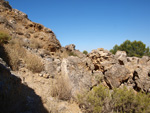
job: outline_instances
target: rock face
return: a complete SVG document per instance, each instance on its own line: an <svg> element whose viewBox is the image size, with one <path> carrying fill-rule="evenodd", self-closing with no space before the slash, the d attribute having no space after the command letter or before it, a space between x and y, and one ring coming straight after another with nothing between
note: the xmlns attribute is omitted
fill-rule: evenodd
<svg viewBox="0 0 150 113"><path fill-rule="evenodd" d="M61 48L60 42L57 40L55 35L51 29L47 28L40 24L36 23L33 22L29 20L26 14L16 9L12 9L12 8L8 3L8 2L2 0L1 2L0 0L0 14L1 12L0 19L0 28L5 30L9 32L12 36L13 38L18 37L26 38L30 41L31 40L36 39L36 41L40 41L40 43L42 43L44 49L45 49L49 50L53 52Z"/></svg>
<svg viewBox="0 0 150 113"><path fill-rule="evenodd" d="M129 70L123 66L118 64L117 64L115 65L114 65L110 68L109 68L105 74L105 78L107 83L111 88L118 87L124 82L128 80L130 76L130 74L131 74Z"/></svg>
<svg viewBox="0 0 150 113"><path fill-rule="evenodd" d="M100 48L101 49L94 50L90 53L89 54L88 56L92 61L94 65L94 70L103 72L105 80L105 81L110 88L116 88L121 86L121 84L131 87L137 91L150 92L150 58L146 56L141 57L143 58L131 57L127 57L127 56L126 52L122 51L116 51L118 52L114 55L113 55L109 52L105 50Z"/></svg>
<svg viewBox="0 0 150 113"><path fill-rule="evenodd" d="M68 59L63 59L62 61L61 68L61 72L63 76L67 78L69 85L71 85L72 89L72 95L75 96L76 94L85 90L89 90L92 85L92 80L91 82L92 75L91 77L92 73L89 69L93 68L92 67L92 65L87 63L87 61L79 58L78 57L74 57L72 56L70 57L66 58Z"/></svg>

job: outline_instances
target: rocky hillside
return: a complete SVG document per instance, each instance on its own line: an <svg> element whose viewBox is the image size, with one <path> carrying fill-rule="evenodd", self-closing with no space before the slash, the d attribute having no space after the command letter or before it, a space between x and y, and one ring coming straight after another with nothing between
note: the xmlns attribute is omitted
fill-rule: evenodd
<svg viewBox="0 0 150 113"><path fill-rule="evenodd" d="M29 20L27 15L24 13L16 9L13 9L8 3L3 0L1 0L0 3L0 14L1 12L0 19L0 28L8 31L10 35L14 38L25 38L25 40L31 42L29 41L36 39L34 40L38 41L43 44L43 48L47 49L51 51L55 51L61 47L60 43L56 38L55 34L51 31L53 30L47 28L40 24L36 23L33 22Z"/></svg>
<svg viewBox="0 0 150 113"><path fill-rule="evenodd" d="M85 112L89 113L94 112L90 102L88 104L84 101L79 101L78 96L85 93L87 94L92 91L101 84L111 92L116 88L121 88L125 86L128 89L134 89L135 94L139 92L150 94L150 57L145 56L141 58L133 57L127 57L126 53L122 51L118 51L115 55L112 54L108 51L101 48L94 50L90 53L86 55L75 49L75 45L73 44L62 47L60 43L56 38L55 34L49 29L40 24L35 23L31 21L27 18L27 15L20 11L11 7L6 1L0 0L0 31L8 34L13 38L7 42L8 43L0 44L0 89L0 104L2 113L58 113L80 113ZM117 112L116 108L112 107L111 102L107 100L107 106L103 106L99 111L106 113L111 112ZM150 107L150 103L144 108L145 112Z"/></svg>

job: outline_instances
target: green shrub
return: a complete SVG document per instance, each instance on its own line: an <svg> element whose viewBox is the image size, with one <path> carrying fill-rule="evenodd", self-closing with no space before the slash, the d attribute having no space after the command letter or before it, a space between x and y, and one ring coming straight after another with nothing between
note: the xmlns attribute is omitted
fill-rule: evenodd
<svg viewBox="0 0 150 113"><path fill-rule="evenodd" d="M91 104L92 112L97 113L102 112L103 108L107 102L107 100L109 97L109 90L103 86L101 85L98 86L94 88L93 87L93 91L89 93L88 98L88 100L87 101Z"/></svg>
<svg viewBox="0 0 150 113"><path fill-rule="evenodd" d="M105 109L106 104L107 104L110 99L110 96L108 88L107 88L100 84L100 85L93 88L91 92L90 90L90 92L86 94L86 93L83 95L78 95L78 101L80 105L81 108L85 108L83 109L87 112L94 113L100 113L104 111Z"/></svg>
<svg viewBox="0 0 150 113"><path fill-rule="evenodd" d="M134 102L135 100L135 95L133 91L134 90L129 90L125 87L121 89L114 89L112 96L112 99L113 109L117 112L123 113L121 112L125 113L128 112L126 113L135 112Z"/></svg>
<svg viewBox="0 0 150 113"><path fill-rule="evenodd" d="M146 93L142 93L140 92L136 94L133 90L130 89L129 91L126 87L123 88L115 89L112 95L112 104L114 105L113 108L115 112L126 113L149 113L150 111L150 99L149 95L144 94Z"/></svg>
<svg viewBox="0 0 150 113"><path fill-rule="evenodd" d="M89 53L85 50L84 49L83 54L87 55Z"/></svg>
<svg viewBox="0 0 150 113"><path fill-rule="evenodd" d="M77 56L77 54L73 52L69 52L68 55L71 56Z"/></svg>
<svg viewBox="0 0 150 113"><path fill-rule="evenodd" d="M0 44L2 44L8 42L11 38L9 34L3 31L0 31Z"/></svg>
<svg viewBox="0 0 150 113"><path fill-rule="evenodd" d="M116 89L113 89L111 94L110 92L107 88L102 85L101 85L94 87L91 91L83 95L78 95L78 98L79 106L85 109L81 109L88 113L101 113L106 112L123 113L150 113L150 95L140 92L135 92L132 88L132 91L130 88L130 90L125 87ZM83 106L85 107L82 107Z"/></svg>

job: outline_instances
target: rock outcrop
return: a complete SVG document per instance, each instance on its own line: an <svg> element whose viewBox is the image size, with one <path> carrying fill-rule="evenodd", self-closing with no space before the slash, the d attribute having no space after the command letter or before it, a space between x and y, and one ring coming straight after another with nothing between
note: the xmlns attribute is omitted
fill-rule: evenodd
<svg viewBox="0 0 150 113"><path fill-rule="evenodd" d="M32 43L32 40L40 41L43 47L42 48L46 49L52 52L54 52L61 48L60 42L57 39L55 35L51 29L47 28L40 24L32 22L32 21L28 19L28 16L24 13L16 9L13 9L6 1L2 0L0 2L0 14L1 12L0 19L0 28L9 32L13 38L15 38L19 37L24 38L30 42Z"/></svg>
<svg viewBox="0 0 150 113"><path fill-rule="evenodd" d="M105 81L110 88L117 88L121 86L121 84L128 86L126 87L131 87L137 91L150 92L150 72L150 68L149 61L150 63L150 58L146 56L141 57L143 58L131 57L127 57L127 55L125 51L116 51L118 52L114 55L112 54L108 51L100 48L101 49L93 50L90 54L89 52L88 56L92 61L94 65L94 70L103 72L105 80Z"/></svg>

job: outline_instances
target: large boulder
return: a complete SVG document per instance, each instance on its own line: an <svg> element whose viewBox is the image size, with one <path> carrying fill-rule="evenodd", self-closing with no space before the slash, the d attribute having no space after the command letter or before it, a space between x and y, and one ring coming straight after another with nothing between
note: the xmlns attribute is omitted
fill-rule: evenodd
<svg viewBox="0 0 150 113"><path fill-rule="evenodd" d="M111 88L115 88L119 87L122 83L128 80L128 79L131 75L130 71L126 68L125 67L125 66L117 64L114 65L105 72L105 80L109 87Z"/></svg>
<svg viewBox="0 0 150 113"><path fill-rule="evenodd" d="M127 61L127 55L125 51L117 51L115 55L115 58L118 59L119 64L121 65L125 65L125 64Z"/></svg>
<svg viewBox="0 0 150 113"><path fill-rule="evenodd" d="M115 56L111 54L108 50L104 50L103 48L99 48L96 50L92 50L92 52L88 54L88 57L92 60L92 64L93 63L95 68L93 69L96 71L100 71L104 72L113 65L117 63L118 61L113 57Z"/></svg>
<svg viewBox="0 0 150 113"><path fill-rule="evenodd" d="M92 86L92 77L91 79L92 71L88 69L93 67L90 67L88 66L92 64L88 64L85 60L79 59L81 58L71 56L71 57L66 58L68 59L64 59L62 60L61 69L61 74L65 79L67 83L68 81L68 85L70 85L72 90L71 92L72 96L76 96L77 93L87 90L91 90L90 89Z"/></svg>
<svg viewBox="0 0 150 113"><path fill-rule="evenodd" d="M142 67L143 68L140 67L138 68L134 71L132 80L133 80L135 84L134 89L138 91L142 91L147 93L150 92L150 67L146 66Z"/></svg>
<svg viewBox="0 0 150 113"><path fill-rule="evenodd" d="M65 48L66 49L70 51L74 51L75 49L75 45L73 44L69 44L71 45L66 45Z"/></svg>

